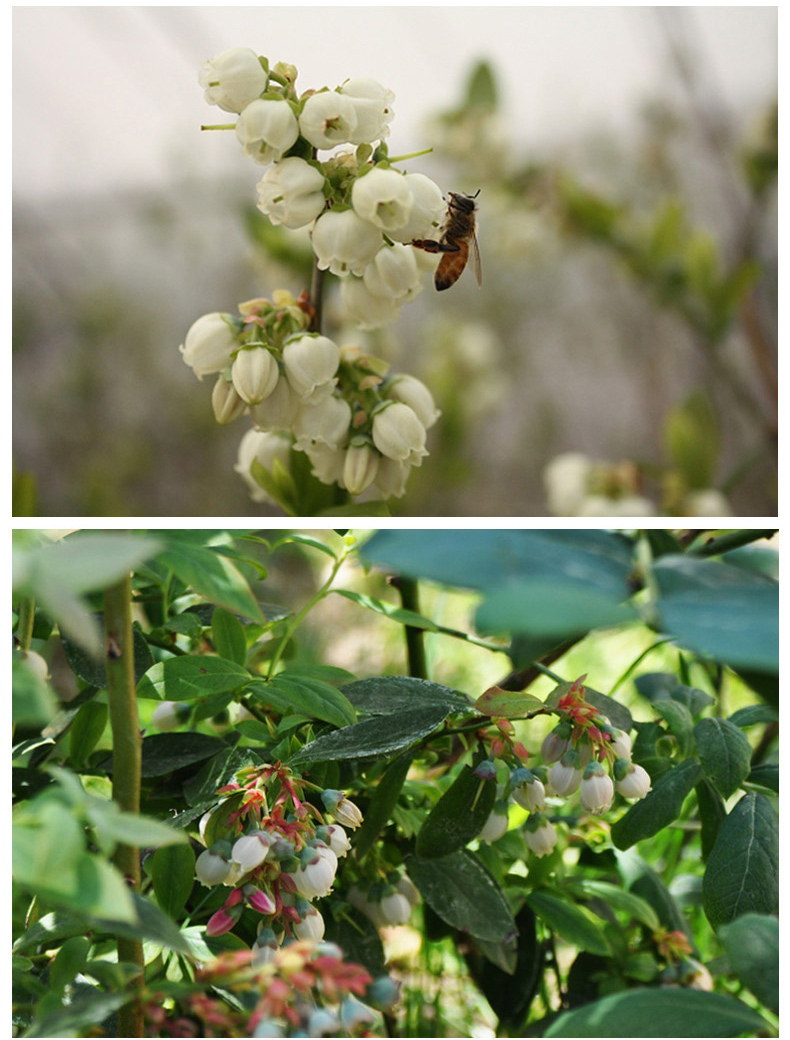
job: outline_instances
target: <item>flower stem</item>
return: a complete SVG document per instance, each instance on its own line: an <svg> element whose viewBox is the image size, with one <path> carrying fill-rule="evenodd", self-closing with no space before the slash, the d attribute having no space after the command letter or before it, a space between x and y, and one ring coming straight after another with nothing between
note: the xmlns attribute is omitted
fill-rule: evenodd
<svg viewBox="0 0 790 1040"><path fill-rule="evenodd" d="M19 603L17 633L18 646L22 651L27 652L30 648L34 623L35 609L35 600L31 597L23 597Z"/></svg>
<svg viewBox="0 0 790 1040"><path fill-rule="evenodd" d="M131 575L126 577L105 591L104 606L106 633L106 668L113 746L113 798L123 811L136 814L140 811L141 745L135 689L131 608ZM140 890L140 860L139 847L119 843L113 857L114 863L134 893ZM118 959L135 965L140 969L128 985L139 990L144 986L144 961L142 943L137 939L118 937ZM143 1033L143 1015L141 1001L137 998L118 1010L118 1036L141 1037Z"/></svg>

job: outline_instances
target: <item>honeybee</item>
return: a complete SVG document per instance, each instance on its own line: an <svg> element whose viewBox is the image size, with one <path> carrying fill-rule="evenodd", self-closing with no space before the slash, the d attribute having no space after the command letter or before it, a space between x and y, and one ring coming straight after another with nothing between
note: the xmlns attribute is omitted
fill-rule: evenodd
<svg viewBox="0 0 790 1040"><path fill-rule="evenodd" d="M412 240L411 245L431 253L441 253L442 257L435 271L435 287L439 291L449 288L457 281L467 264L471 242L475 275L479 287L482 281L482 272L478 245L475 233L476 221L475 216L478 191L473 195L450 193L447 215L440 240Z"/></svg>

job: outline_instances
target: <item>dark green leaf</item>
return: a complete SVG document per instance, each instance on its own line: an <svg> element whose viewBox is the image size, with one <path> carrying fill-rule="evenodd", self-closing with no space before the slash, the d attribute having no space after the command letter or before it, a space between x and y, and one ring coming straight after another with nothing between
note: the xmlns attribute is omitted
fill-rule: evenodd
<svg viewBox="0 0 790 1040"><path fill-rule="evenodd" d="M771 672L778 669L778 585L759 576L755 576L717 560L697 559L686 556L665 556L656 562L653 571L661 590L658 607L662 628L681 645L728 665Z"/></svg>
<svg viewBox="0 0 790 1040"><path fill-rule="evenodd" d="M584 686L584 698L609 719L613 726L624 731L625 733L629 733L633 727L633 721L630 711L623 705L612 698L589 687Z"/></svg>
<svg viewBox="0 0 790 1040"><path fill-rule="evenodd" d="M465 766L428 815L418 835L415 848L418 856L424 859L438 858L460 849L477 836L491 813L496 797L496 780L480 780L469 767Z"/></svg>
<svg viewBox="0 0 790 1040"><path fill-rule="evenodd" d="M693 717L697 717L705 708L715 703L715 698L709 694L703 691L693 687L678 684L671 692L671 696L672 700L685 705Z"/></svg>
<svg viewBox="0 0 790 1040"><path fill-rule="evenodd" d="M377 716L319 737L301 749L291 760L295 763L363 758L384 756L389 757L413 745L432 732L443 722L449 712L446 706L434 705L406 713Z"/></svg>
<svg viewBox="0 0 790 1040"><path fill-rule="evenodd" d="M641 898L655 910L662 926L669 931L680 931L686 933L694 949L694 942L689 925L678 903L662 880L641 858L634 849L616 853L618 869L628 890Z"/></svg>
<svg viewBox="0 0 790 1040"><path fill-rule="evenodd" d="M759 785L776 792L779 793L779 767L777 763L762 763L751 770L747 778L747 782Z"/></svg>
<svg viewBox="0 0 790 1040"><path fill-rule="evenodd" d="M158 555L158 559L164 566L168 567L187 585L216 605L224 607L230 611L261 622L263 617L246 580L235 564L225 556L207 547L193 544L180 538L175 532L169 532L165 536L167 543L166 550Z"/></svg>
<svg viewBox="0 0 790 1040"><path fill-rule="evenodd" d="M654 709L666 720L669 730L677 740L680 757L686 757L692 749L694 725L691 713L685 705L674 700L660 700L654 703Z"/></svg>
<svg viewBox="0 0 790 1040"><path fill-rule="evenodd" d="M374 844L389 820L397 802L413 758L412 754L406 753L390 763L374 791L370 802L364 815L363 823L355 835L354 846L357 857L361 859Z"/></svg>
<svg viewBox="0 0 790 1040"><path fill-rule="evenodd" d="M535 889L527 898L527 903L552 931L556 932L570 943L584 950L603 956L609 955L610 950L604 934L604 925L586 908L578 905L570 899L565 899L545 889Z"/></svg>
<svg viewBox="0 0 790 1040"><path fill-rule="evenodd" d="M465 696L445 686L425 680L404 676L383 676L354 681L342 687L343 693L358 710L371 715L399 714L432 706L445 707L448 713L471 711L473 706Z"/></svg>
<svg viewBox="0 0 790 1040"><path fill-rule="evenodd" d="M100 739L104 731L108 717L108 706L104 703L92 700L83 704L78 711L71 724L69 737L70 741L70 757L75 766L80 766L85 761Z"/></svg>
<svg viewBox="0 0 790 1040"><path fill-rule="evenodd" d="M740 728L747 728L753 725L766 724L778 721L778 714L773 708L765 704L749 705L736 711L729 717L729 721Z"/></svg>
<svg viewBox="0 0 790 1040"><path fill-rule="evenodd" d="M319 680L283 672L267 682L256 680L249 684L248 692L280 714L293 712L328 722L338 727L348 726L356 721L356 713L345 694L330 684Z"/></svg>
<svg viewBox="0 0 790 1040"><path fill-rule="evenodd" d="M720 826L717 839L709 857L703 881L703 907L710 923L716 928L746 913L775 914L778 910L778 827L777 816L768 798L762 795L750 793L741 799Z"/></svg>
<svg viewBox="0 0 790 1040"><path fill-rule="evenodd" d="M639 988L616 993L558 1016L543 1034L547 1037L599 1038L604 1037L618 1038L655 1037L658 1032L665 1037L735 1037L742 1034L754 1035L766 1028L766 1021L750 1008L731 997L716 993L674 987L669 989Z"/></svg>
<svg viewBox="0 0 790 1040"><path fill-rule="evenodd" d="M723 799L714 785L707 777L703 777L696 786L696 791L701 827L701 844L702 860L706 861L715 843L719 828L727 814Z"/></svg>
<svg viewBox="0 0 790 1040"><path fill-rule="evenodd" d="M749 773L751 766L751 747L748 740L741 730L729 720L718 718L703 718L694 726L694 734L697 752L704 771L725 798L730 797L743 782Z"/></svg>
<svg viewBox="0 0 790 1040"><path fill-rule="evenodd" d="M247 647L245 630L244 626L235 614L220 607L216 607L212 616L212 633L214 645L219 656L242 666L246 663Z"/></svg>
<svg viewBox="0 0 790 1040"><path fill-rule="evenodd" d="M535 914L526 904L515 917L519 935L511 941L499 945L498 949L506 951L510 972L505 969L494 956L493 944L478 939L474 946L470 943L464 953L472 977L502 1024L518 1025L526 1015L541 978L544 959L543 945L538 941Z"/></svg>
<svg viewBox="0 0 790 1040"><path fill-rule="evenodd" d="M194 884L195 855L190 845L185 843L178 845L169 845L158 848L146 865L152 879L157 903L161 910L174 920L178 919L185 907Z"/></svg>
<svg viewBox="0 0 790 1040"><path fill-rule="evenodd" d="M611 828L611 839L616 848L625 849L639 841L652 836L673 822L680 813L684 801L699 779L702 771L697 759L689 759L675 766L658 779L650 792L642 799L634 804Z"/></svg>
<svg viewBox="0 0 790 1040"><path fill-rule="evenodd" d="M142 777L158 777L203 760L226 749L227 745L218 738L195 732L155 734L145 737L142 742ZM112 758L106 765L108 772L112 772Z"/></svg>
<svg viewBox="0 0 790 1040"><path fill-rule="evenodd" d="M190 700L211 695L239 690L252 680L247 669L233 661L209 655L183 655L158 662L149 669L139 682L137 688L137 697L168 700Z"/></svg>
<svg viewBox="0 0 790 1040"><path fill-rule="evenodd" d="M347 960L363 965L375 977L385 973L385 954L378 930L366 916L354 908L348 908L340 918L328 917L326 923L326 939L340 946Z"/></svg>
<svg viewBox="0 0 790 1040"><path fill-rule="evenodd" d="M103 656L91 654L79 643L62 634L61 639L67 662L76 676L88 685L101 689L106 688L106 672ZM139 680L154 663L153 655L143 633L135 627L133 633L134 670L135 682ZM94 615L99 623L103 625L103 614Z"/></svg>
<svg viewBox="0 0 790 1040"><path fill-rule="evenodd" d="M779 1012L779 920L774 916L748 913L742 915L729 924L722 926L719 933L731 966L741 980L757 998L775 1013Z"/></svg>
<svg viewBox="0 0 790 1040"><path fill-rule="evenodd" d="M545 636L557 640L585 633L592 628L610 628L634 620L636 616L632 608L624 601L629 593L624 587L613 594L609 588L600 589L571 578L563 579L549 575L544 577L512 579L508 585L488 593L486 600L476 612L475 621L477 629L484 633L524 633L534 638Z"/></svg>
<svg viewBox="0 0 790 1040"><path fill-rule="evenodd" d="M460 850L439 859L423 860L415 856L409 856L406 861L407 871L425 901L442 920L453 927L478 938L493 942L504 942L517 929L510 907L497 882L475 856L466 850Z"/></svg>

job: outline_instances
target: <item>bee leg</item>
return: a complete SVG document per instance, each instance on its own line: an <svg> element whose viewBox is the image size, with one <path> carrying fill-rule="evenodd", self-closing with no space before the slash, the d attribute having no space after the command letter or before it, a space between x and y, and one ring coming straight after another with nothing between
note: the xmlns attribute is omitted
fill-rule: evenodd
<svg viewBox="0 0 790 1040"><path fill-rule="evenodd" d="M432 240L412 240L410 244L414 247L434 254L439 253L456 252L460 250L459 244L452 240L440 242Z"/></svg>

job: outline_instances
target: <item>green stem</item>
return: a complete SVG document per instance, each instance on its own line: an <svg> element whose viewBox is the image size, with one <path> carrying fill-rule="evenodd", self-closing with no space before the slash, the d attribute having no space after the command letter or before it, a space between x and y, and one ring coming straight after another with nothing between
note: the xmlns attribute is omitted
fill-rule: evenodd
<svg viewBox="0 0 790 1040"><path fill-rule="evenodd" d="M137 711L134 671L131 605L131 575L126 577L105 591L104 606L106 633L106 668L113 746L113 798L124 812L139 814L141 767L141 740ZM119 843L113 857L114 863L133 892L139 892L141 879L139 847ZM119 937L117 941L119 961L130 962L140 969L129 984L137 991L144 986L144 958L141 940ZM118 1011L118 1036L134 1038L143 1036L143 1011L139 996Z"/></svg>
<svg viewBox="0 0 790 1040"><path fill-rule="evenodd" d="M34 623L35 609L35 600L31 597L23 597L19 604L17 634L18 647L26 653L30 648Z"/></svg>
<svg viewBox="0 0 790 1040"><path fill-rule="evenodd" d="M712 536L689 548L688 553L690 555L707 557L721 554L762 539L768 539L778 532L775 530L738 530L716 537Z"/></svg>
<svg viewBox="0 0 790 1040"><path fill-rule="evenodd" d="M406 641L408 662L408 673L411 677L428 679L428 672L424 641L424 630L405 624L404 631ZM420 614L418 585L416 579L395 576L390 579L390 584L398 590L403 608L415 613Z"/></svg>

